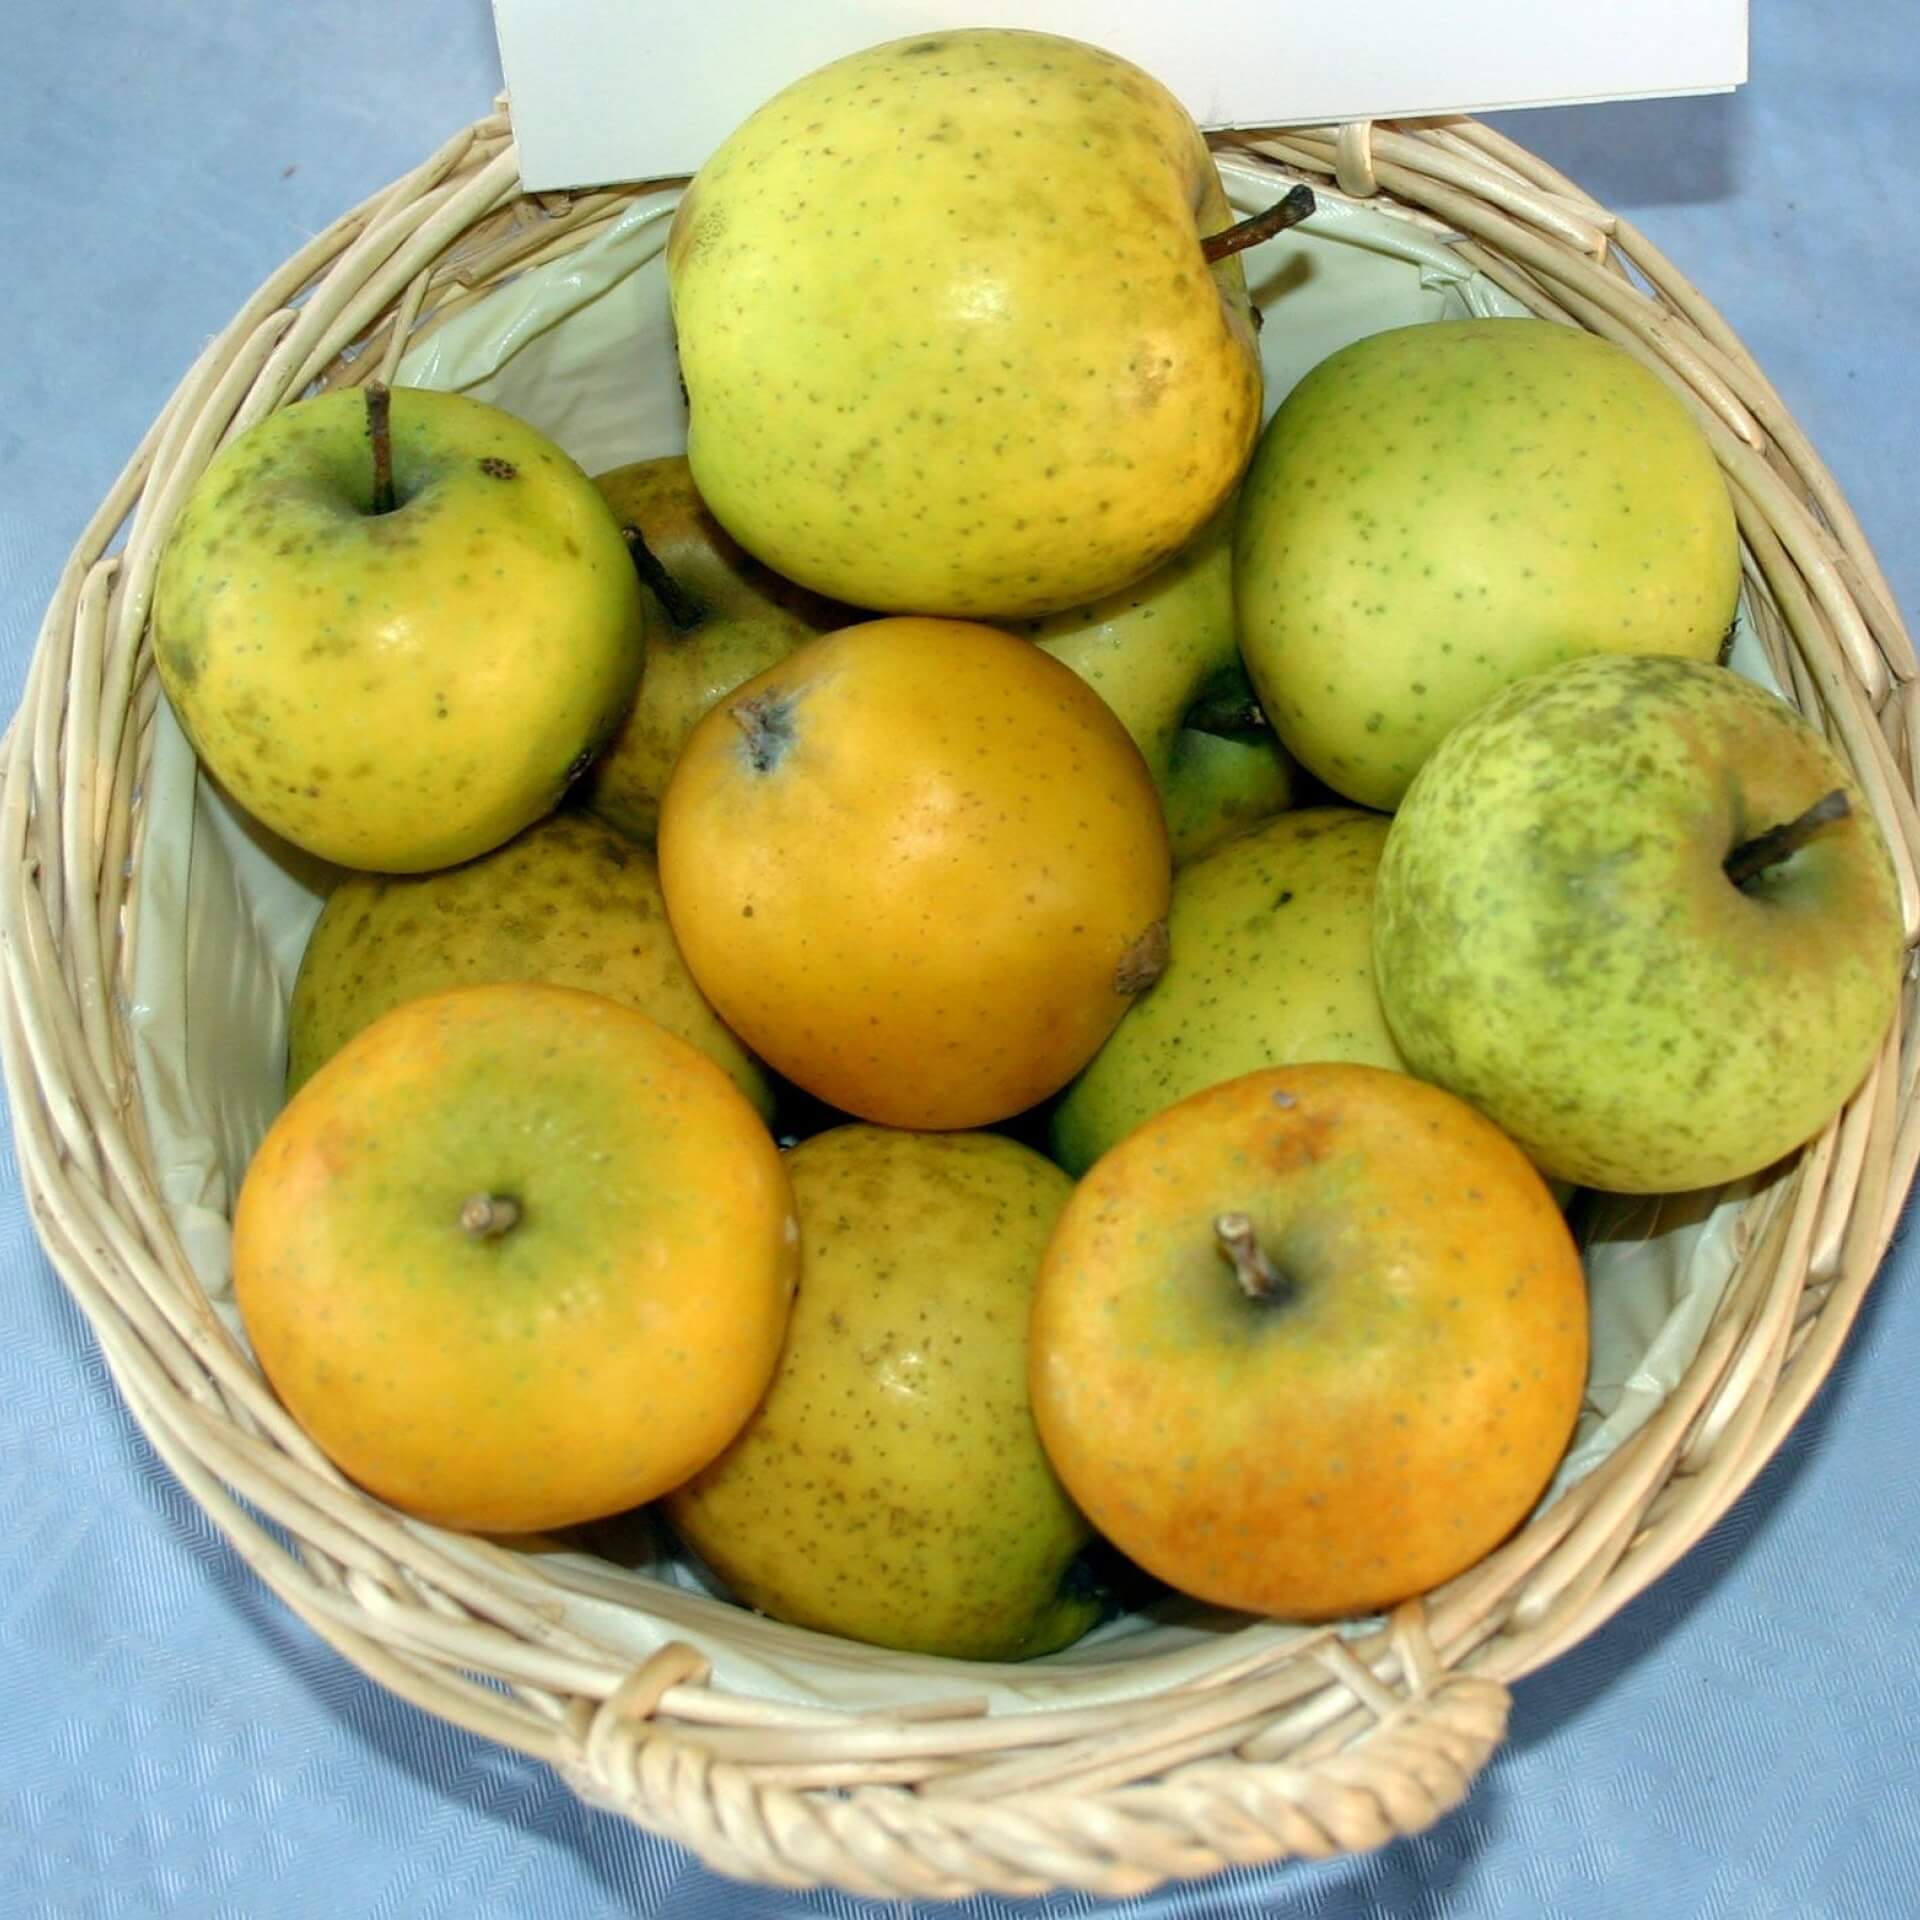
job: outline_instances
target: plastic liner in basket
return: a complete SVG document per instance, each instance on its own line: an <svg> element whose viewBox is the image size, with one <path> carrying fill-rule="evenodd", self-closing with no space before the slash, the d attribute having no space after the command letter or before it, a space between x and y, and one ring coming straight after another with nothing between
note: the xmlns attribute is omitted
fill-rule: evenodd
<svg viewBox="0 0 1920 1920"><path fill-rule="evenodd" d="M659 254L672 189L523 197L504 116L474 126L301 250L210 344L79 543L51 607L0 787L4 1048L22 1170L50 1256L93 1324L117 1383L157 1451L276 1593L365 1673L431 1712L553 1764L578 1788L734 1875L884 1895L952 1896L1076 1886L1113 1897L1234 1864L1371 1846L1427 1824L1465 1793L1504 1730L1505 1683L1578 1640L1687 1549L1760 1469L1829 1368L1888 1241L1919 1152L1908 986L1895 1032L1846 1112L1783 1168L1716 1194L1599 1207L1584 1222L1596 1333L1588 1412L1562 1475L1535 1520L1473 1570L1381 1620L1305 1630L1170 1604L1029 1666L980 1668L869 1649L780 1626L718 1600L643 1540L625 1559L519 1552L409 1522L342 1481L278 1408L247 1356L225 1296L228 1210L241 1169L278 1103L287 987L329 876L271 844L199 777L153 681L144 628L156 554L187 487L224 436L312 387L383 375L483 393L548 429L592 470L677 447L681 430ZM1312 223L1251 256L1272 400L1343 340L1412 318L1534 311L1606 332L1655 366L1695 408L1723 461L1747 546L1738 665L1794 697L1842 746L1894 848L1910 941L1919 930L1912 647L1844 500L1757 367L1683 276L1569 182L1473 121L1238 137L1221 159L1236 204L1265 206L1296 177L1337 185Z"/></svg>
<svg viewBox="0 0 1920 1920"><path fill-rule="evenodd" d="M201 1279L218 1301L227 1291L226 1213L252 1148L280 1103L284 1007L328 874L268 840L195 772L190 748L162 707L148 797L148 834L137 887L136 1003L150 1131ZM685 448L685 415L674 359L663 250L676 190L640 196L605 232L559 261L529 271L447 322L398 362L400 383L469 392L541 426L590 472ZM1646 1418L1691 1359L1729 1271L1728 1245L1741 1194L1711 1204L1594 1203L1593 1370L1585 1417L1554 1491L1578 1479ZM1304 226L1248 255L1249 283L1269 317L1261 335L1269 412L1306 370L1347 341L1387 326L1446 317L1516 315L1524 308L1426 234L1379 213L1330 198ZM742 1642L730 1608L719 1626L657 1593L659 1584L708 1593L697 1569L663 1551L639 1574L582 1566L595 1591L569 1595L568 1610L636 1658L658 1649L665 1629L696 1644L725 1683L814 1705L846 1700L850 1672L873 1674L875 1703L951 1692L949 1676L880 1651L775 1628L766 1651ZM1118 1619L1048 1662L979 1672L980 1688L1000 1706L1064 1698L1087 1702L1138 1692L1143 1657L1154 1660L1153 1680L1204 1670L1223 1656L1218 1618L1174 1602L1148 1617ZM1268 203L1271 183L1258 169L1223 165L1230 196L1244 212ZM1737 656L1744 669L1773 683L1763 655L1749 640Z"/></svg>

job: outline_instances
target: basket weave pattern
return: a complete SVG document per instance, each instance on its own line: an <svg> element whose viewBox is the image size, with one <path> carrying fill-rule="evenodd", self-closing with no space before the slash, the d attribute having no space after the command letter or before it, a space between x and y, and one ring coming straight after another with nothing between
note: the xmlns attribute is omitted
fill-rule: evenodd
<svg viewBox="0 0 1920 1920"><path fill-rule="evenodd" d="M680 1641L636 1666L566 1616L563 1572L410 1523L350 1487L291 1422L205 1297L170 1219L143 1128L124 1004L132 885L157 701L146 626L158 552L188 489L221 443L313 388L390 375L403 348L513 274L569 252L615 219L639 189L532 197L521 191L508 121L496 112L319 235L259 289L189 371L78 542L59 583L0 762L0 1037L25 1190L49 1258L90 1321L123 1397L155 1448L261 1578L345 1659L424 1710L555 1766L579 1793L683 1844L720 1871L779 1884L923 1897L1075 1887L1113 1898L1234 1865L1368 1848L1427 1825L1461 1800L1503 1735L1509 1683L1583 1638L1687 1551L1762 1468L1826 1374L1885 1252L1919 1156L1909 976L1893 1033L1846 1111L1744 1204L1737 1265L1713 1323L1678 1389L1626 1445L1483 1563L1369 1631L1306 1633L1224 1657L1205 1677L1107 1704L986 1713L958 1664L942 1670L948 1698L895 1711L800 1708L727 1691ZM1894 851L1909 942L1920 932L1915 655L1881 574L1834 482L1734 333L1647 240L1527 152L1469 119L1222 138L1272 169L1276 195L1299 178L1418 222L1532 311L1612 337L1666 377L1704 423L1732 489L1744 542L1748 610L1780 683L1851 763Z"/></svg>

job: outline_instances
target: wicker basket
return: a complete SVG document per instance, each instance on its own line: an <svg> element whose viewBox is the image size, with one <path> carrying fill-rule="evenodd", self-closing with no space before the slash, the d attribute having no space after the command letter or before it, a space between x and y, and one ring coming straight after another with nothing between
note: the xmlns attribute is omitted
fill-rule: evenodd
<svg viewBox="0 0 1920 1920"><path fill-rule="evenodd" d="M1426 1826L1460 1800L1504 1733L1508 1684L1591 1632L1698 1540L1768 1460L1829 1369L1890 1239L1919 1153L1909 979L1893 1034L1848 1108L1781 1171L1738 1192L1732 1269L1678 1384L1630 1438L1478 1567L1384 1620L1309 1632L1250 1626L1213 1637L1205 1659L1151 1662L1094 1701L1040 1682L1018 1706L958 1663L894 1661L913 1686L865 1685L827 1703L725 1682L665 1609L651 1621L632 1584L409 1523L346 1484L288 1421L199 1279L147 1125L127 991L138 929L129 929L159 700L145 631L156 556L187 488L225 437L315 387L391 374L403 350L511 278L603 234L641 190L525 196L506 117L496 112L314 239L257 292L194 365L78 543L58 586L1 763L0 933L5 955L4 1059L24 1182L40 1233L151 1443L265 1582L347 1660L420 1708L555 1766L582 1794L674 1839L721 1872L771 1883L920 1898L1075 1887L1114 1897L1231 1866L1370 1847ZM1852 764L1896 854L1909 939L1920 933L1914 650L1858 527L1813 450L1727 325L1646 241L1537 159L1472 120L1234 136L1235 160L1411 221L1525 308L1615 338L1669 379L1705 424L1730 482L1745 543L1747 619L1777 681ZM735 1639L776 1672L788 1630L704 1600L707 1641ZM595 1627L612 1609L634 1616L650 1653Z"/></svg>

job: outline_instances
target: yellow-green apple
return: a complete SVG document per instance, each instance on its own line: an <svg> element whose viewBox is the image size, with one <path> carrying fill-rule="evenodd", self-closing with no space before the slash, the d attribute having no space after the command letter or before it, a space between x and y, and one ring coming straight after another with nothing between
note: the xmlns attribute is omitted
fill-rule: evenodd
<svg viewBox="0 0 1920 1920"><path fill-rule="evenodd" d="M673 938L652 853L601 820L568 809L548 816L490 853L451 869L423 875L346 874L329 893L307 941L289 1001L287 1086L291 1094L357 1033L386 1011L424 993L483 982L538 980L596 992L643 1011L721 1065L763 1120L774 1110L768 1075L700 994Z"/></svg>
<svg viewBox="0 0 1920 1920"><path fill-rule="evenodd" d="M719 1458L669 1497L664 1508L677 1531L740 1600L789 1623L891 1647L971 1659L1016 1660L1066 1646L1099 1619L1101 1595L1080 1573L1092 1531L1063 1491L1037 1440L1028 1395L1028 1316L1036 1269L1072 1183L1036 1152L998 1135L909 1133L853 1123L811 1137L785 1155L801 1224L802 1282L772 1383L746 1427Z"/></svg>
<svg viewBox="0 0 1920 1920"><path fill-rule="evenodd" d="M260 419L215 456L190 492L166 543L155 586L152 645L160 681L199 758L250 815L289 842L330 862L364 870L421 871L450 865L493 848L551 809L600 748L631 701L643 664L640 589L613 515L584 472L544 434L502 410L462 395L380 386L318 395Z"/></svg>
<svg viewBox="0 0 1920 1920"><path fill-rule="evenodd" d="M1542 1169L1577 1184L1628 1192L1691 1191L1763 1169L1819 1131L1857 1086L1888 1030L1904 971L1901 908L1887 847L1849 767L1798 710L1765 688L1713 662L1595 655L1518 682L1456 728L1423 767L1393 821L1378 878L1373 961L1386 1019L1412 1070L1475 1103L1518 1141Z"/></svg>
<svg viewBox="0 0 1920 1920"><path fill-rule="evenodd" d="M1240 823L1281 809L1291 793L1289 762L1255 706L1238 648L1231 579L1232 515L1230 501L1180 552L1137 582L1095 600L1013 624L1081 676L1112 706L1139 748L1162 798L1176 865L1224 837ZM1209 743L1224 736L1231 744L1215 749Z"/></svg>
<svg viewBox="0 0 1920 1920"><path fill-rule="evenodd" d="M1203 242L1234 224L1218 174L1194 120L1159 81L1107 50L1042 32L971 26L927 32L860 50L802 77L760 107L703 163L676 209L666 251L669 287L689 410L688 453L702 496L738 541L782 575L873 610L1003 619L1071 606L1137 579L1184 547L1237 483L1259 427L1263 377L1239 261L1212 257Z"/></svg>
<svg viewBox="0 0 1920 1920"><path fill-rule="evenodd" d="M1263 717L1256 722L1250 717L1258 711L1247 692L1248 723L1234 730L1215 730L1214 726L1183 726L1177 735L1169 759L1163 803L1176 868L1207 854L1230 838L1286 809L1296 801L1296 769Z"/></svg>
<svg viewBox="0 0 1920 1920"><path fill-rule="evenodd" d="M1122 1553L1183 1592L1216 1604L1298 1619L1340 1617L1387 1607L1461 1572L1504 1539L1536 1504L1569 1443L1585 1386L1588 1322L1584 1273L1570 1232L1539 1174L1495 1126L1455 1097L1401 1073L1353 1062L1312 1062L1246 1073L1177 1102L1129 1134L1083 1175L1054 1228L1035 1288L1031 1329L1033 1410L1044 1447L1077 1505Z"/></svg>
<svg viewBox="0 0 1920 1920"><path fill-rule="evenodd" d="M1181 1097L1259 1067L1322 1059L1358 1061L1396 1069L1403 1065L1381 1010L1372 975L1373 894L1389 817L1350 807L1318 806L1280 814L1176 872L1168 917L1169 964L1152 992L1139 1000L1055 1106L1050 1121L1050 1151L1070 1173L1081 1174L1125 1134Z"/></svg>
<svg viewBox="0 0 1920 1920"><path fill-rule="evenodd" d="M1264 430L1240 496L1233 572L1242 648L1266 715L1296 759L1340 796L1390 810L1442 734L1509 682L1560 661L1600 652L1715 658L1735 619L1740 563L1731 499L1707 436L1673 391L1622 347L1576 328L1530 318L1422 322L1369 335L1328 356L1287 395Z"/></svg>
<svg viewBox="0 0 1920 1920"><path fill-rule="evenodd" d="M694 725L719 699L818 633L861 617L781 578L742 550L716 521L698 494L684 455L669 455L631 463L596 476L596 483L631 542L645 586L646 666L633 705L585 778L581 792L593 810L633 837L650 841L657 829L659 800L681 746Z"/></svg>

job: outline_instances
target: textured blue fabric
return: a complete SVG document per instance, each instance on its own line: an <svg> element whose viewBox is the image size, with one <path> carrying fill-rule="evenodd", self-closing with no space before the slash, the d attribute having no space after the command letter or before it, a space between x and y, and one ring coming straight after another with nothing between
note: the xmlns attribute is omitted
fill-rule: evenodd
<svg viewBox="0 0 1920 1920"><path fill-rule="evenodd" d="M614 1819L586 1810L541 1768L434 1723L361 1679L261 1589L157 1461L118 1402L90 1336L32 1236L8 1139L0 1148L0 1913L9 1916L528 1916L853 1914L865 1902L738 1888ZM957 1913L1334 1916L1704 1916L1909 1920L1920 1908L1920 1584L1914 1540L1920 1529L1920 1264L1909 1236L1896 1245L1838 1369L1781 1453L1710 1537L1647 1594L1518 1691L1512 1735L1465 1808L1429 1834L1363 1859L1237 1874L1112 1907L1081 1897L963 1903ZM301 7L214 0L12 0L0 55L0 694L13 711L45 601L66 551L197 349L299 242L489 106L499 74L484 0L323 0ZM1731 97L1508 116L1504 125L1648 231L1731 318L1826 457L1873 538L1909 620L1920 614L1920 529L1911 504L1920 426L1920 219L1911 132L1920 99L1920 13L1911 0L1756 0L1751 85Z"/></svg>

